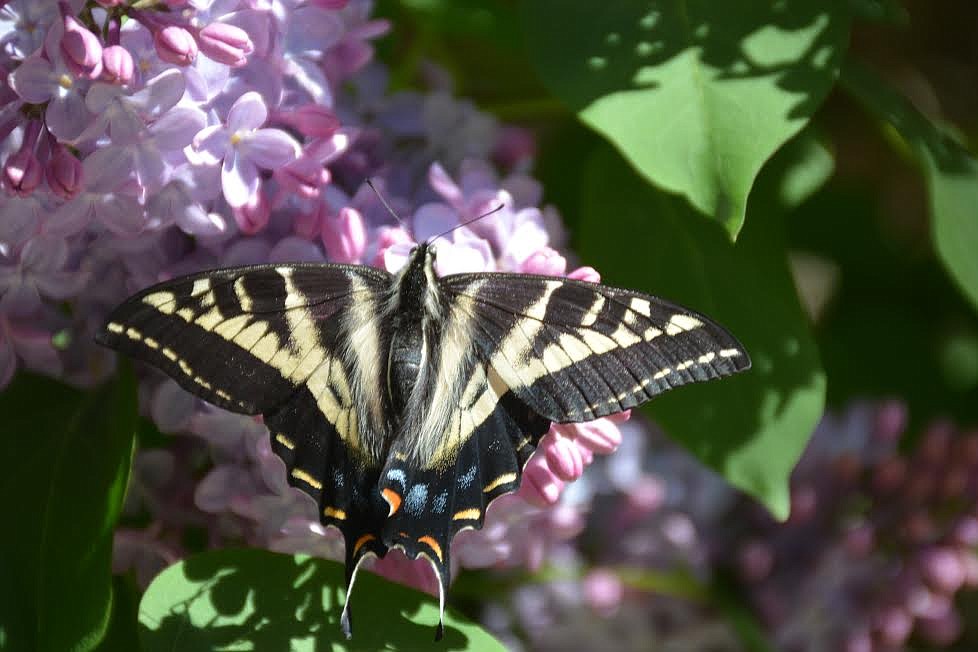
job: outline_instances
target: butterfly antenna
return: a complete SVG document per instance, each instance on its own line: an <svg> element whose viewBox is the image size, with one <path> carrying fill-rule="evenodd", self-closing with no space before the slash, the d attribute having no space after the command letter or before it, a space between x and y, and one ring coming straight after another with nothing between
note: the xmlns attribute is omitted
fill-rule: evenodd
<svg viewBox="0 0 978 652"><path fill-rule="evenodd" d="M458 229L473 223L479 220L495 213L504 208L505 204L499 204L499 205L488 211L473 218L456 225L445 231L427 240L427 244L433 243L436 240Z"/></svg>
<svg viewBox="0 0 978 652"><path fill-rule="evenodd" d="M404 222L374 185L372 179L367 178L365 182L375 194L383 205L399 224L403 229L408 230L407 226Z"/></svg>

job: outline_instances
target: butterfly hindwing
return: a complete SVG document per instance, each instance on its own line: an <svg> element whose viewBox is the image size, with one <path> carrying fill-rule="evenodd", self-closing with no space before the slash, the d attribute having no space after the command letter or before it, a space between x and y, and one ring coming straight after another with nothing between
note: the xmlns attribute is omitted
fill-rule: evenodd
<svg viewBox="0 0 978 652"><path fill-rule="evenodd" d="M750 367L749 357L733 336L707 317L649 295L581 281L517 274L464 274L440 279L444 289L468 315L475 328L472 339L481 356L521 400L543 417L556 422L576 422L590 420L632 408L675 386L725 376Z"/></svg>
<svg viewBox="0 0 978 652"><path fill-rule="evenodd" d="M382 496L388 505L390 514L384 528L384 540L387 545L401 548L409 558L424 556L434 565L441 587L440 597L446 595L451 578L450 546L455 534L464 529L481 529L488 505L497 497L515 490L519 485L523 467L541 437L549 428L550 422L535 414L497 379L492 379L480 362L469 371L462 398L449 413L450 428L444 434L447 449L426 461L413 462L410 456L411 440L403 439L395 442L379 480Z"/></svg>

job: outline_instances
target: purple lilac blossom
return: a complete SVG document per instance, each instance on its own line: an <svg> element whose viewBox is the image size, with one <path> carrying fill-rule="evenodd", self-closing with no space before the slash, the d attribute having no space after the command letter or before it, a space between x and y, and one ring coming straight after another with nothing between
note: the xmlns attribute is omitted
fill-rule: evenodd
<svg viewBox="0 0 978 652"><path fill-rule="evenodd" d="M564 274L568 271L559 219L551 209L540 209L540 185L526 174L534 147L529 133L500 131L494 120L440 86L427 93L387 94L385 69L372 61L371 41L388 30L386 21L372 20L369 0L171 2L179 12L152 5L14 0L0 7L0 69L4 71L0 135L4 190L0 199L0 388L22 368L52 375L79 386L95 385L114 371L113 356L91 341L107 311L128 294L160 280L210 267L278 261L354 262L398 269L409 247L490 209L500 210L470 227L455 229L439 240L439 273L485 270ZM311 499L286 485L284 463L272 453L261 420L227 413L199 401L153 371L141 370L140 407L165 435L165 445L137 452L125 513L149 517L149 526L117 532L114 565L118 573L132 568L143 586L166 565L188 553L182 544L187 527L205 530L209 546L236 542L342 558L339 534L320 525ZM491 505L484 530L457 537L455 563L470 567L540 566L552 550L581 530L584 518L575 504L558 504L561 494L597 455L615 450L623 417L554 429L543 439L520 491ZM427 566L391 554L376 570L405 582L434 589ZM363 181L369 176L404 219L398 225ZM584 267L569 274L596 280L594 271ZM503 177L489 161L502 161Z"/></svg>
<svg viewBox="0 0 978 652"><path fill-rule="evenodd" d="M791 512L787 522L777 523L761 506L736 491L659 433L649 437L632 422L625 426L620 452L594 465L563 497L588 517L577 542L563 542L551 552L545 572L557 573L560 581L520 586L510 598L515 610L500 602L487 608L483 620L507 641L515 630L526 632L533 649L562 649L570 640L591 641L615 649L649 649L651 641L668 641L678 649L699 649L709 641L719 649L742 649L709 598L711 583L724 576L762 625L774 649L807 652L835 650L872 652L904 649L911 637L937 647L952 644L964 628L954 602L963 590L978 588L978 484L978 431L961 431L944 421L926 427L912 450L897 447L906 430L906 410L900 403L857 404L842 414L825 416L791 478ZM692 633L713 633L699 640Z"/></svg>

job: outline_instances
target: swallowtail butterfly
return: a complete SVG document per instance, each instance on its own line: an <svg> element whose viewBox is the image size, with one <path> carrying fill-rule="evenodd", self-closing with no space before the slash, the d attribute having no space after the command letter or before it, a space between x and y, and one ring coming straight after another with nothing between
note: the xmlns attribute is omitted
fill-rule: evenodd
<svg viewBox="0 0 978 652"><path fill-rule="evenodd" d="M482 527L486 509L494 499L518 488L524 464L552 422L584 422L632 408L671 388L749 369L749 355L729 332L705 316L650 295L582 281L523 274L477 273L436 276L434 246L425 242L415 248L402 270L394 275L372 267L334 264L263 265L212 270L168 281L143 290L112 311L97 341L160 368L188 391L217 406L243 414L264 416L273 449L286 463L290 483L315 498L323 524L337 526L345 538L348 591L341 622L347 637L351 635L349 596L362 560L400 547L409 558L427 557L439 577L441 613L449 583L451 541L459 530Z"/></svg>

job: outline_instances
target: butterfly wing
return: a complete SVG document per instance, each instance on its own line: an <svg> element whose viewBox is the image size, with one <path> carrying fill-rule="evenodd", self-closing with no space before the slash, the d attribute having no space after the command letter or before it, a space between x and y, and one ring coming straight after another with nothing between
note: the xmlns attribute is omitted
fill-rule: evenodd
<svg viewBox="0 0 978 652"><path fill-rule="evenodd" d="M224 269L192 275L156 285L135 295L112 312L97 341L160 368L190 392L218 406L243 414L263 414L270 430L273 450L287 463L289 483L316 499L323 522L338 527L346 539L348 576L351 581L358 564L368 551L381 556L387 551L380 538L386 507L376 489L386 435L379 366L381 341L377 307L392 281L388 273L367 267L336 265L270 265Z"/></svg>
<svg viewBox="0 0 978 652"><path fill-rule="evenodd" d="M477 332L472 336L481 357L519 399L541 416L555 422L584 422L632 408L673 387L729 375L750 368L750 359L744 347L724 328L705 316L650 295L582 281L518 274L465 274L442 278L443 288L470 318Z"/></svg>

